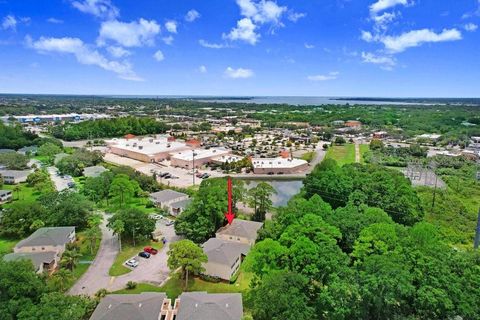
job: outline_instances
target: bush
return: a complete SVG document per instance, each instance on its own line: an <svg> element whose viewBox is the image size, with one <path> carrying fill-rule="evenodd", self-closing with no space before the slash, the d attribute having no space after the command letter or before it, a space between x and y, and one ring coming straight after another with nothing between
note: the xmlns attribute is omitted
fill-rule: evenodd
<svg viewBox="0 0 480 320"><path fill-rule="evenodd" d="M132 290L136 288L137 287L137 283L133 281L128 281L126 285L126 289L128 290Z"/></svg>
<svg viewBox="0 0 480 320"><path fill-rule="evenodd" d="M203 274L201 274L199 275L200 279L201 279L205 281L214 283L218 283L222 281L223 280L218 277L211 276Z"/></svg>

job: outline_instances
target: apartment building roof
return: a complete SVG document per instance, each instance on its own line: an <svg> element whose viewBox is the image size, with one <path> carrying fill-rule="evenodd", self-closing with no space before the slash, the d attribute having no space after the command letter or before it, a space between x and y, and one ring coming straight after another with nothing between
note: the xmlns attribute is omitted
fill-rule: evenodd
<svg viewBox="0 0 480 320"><path fill-rule="evenodd" d="M204 251L208 258L208 262L216 263L224 265L231 266L241 254L247 255L250 249L250 245L231 241L228 241L216 238L211 238L202 245Z"/></svg>
<svg viewBox="0 0 480 320"><path fill-rule="evenodd" d="M246 238L256 240L258 231L264 224L260 222L250 221L239 219L234 219L232 223L225 226L221 228L217 231L217 234L237 236Z"/></svg>
<svg viewBox="0 0 480 320"><path fill-rule="evenodd" d="M45 227L37 230L27 238L20 241L16 246L16 248L32 246L40 246L51 245L53 246L64 245L69 242L68 236L71 232L75 231L75 227Z"/></svg>
<svg viewBox="0 0 480 320"><path fill-rule="evenodd" d="M243 317L243 311L242 298L240 293L219 294L209 294L206 292L184 292L179 296L180 302L180 306L175 320L239 320Z"/></svg>
<svg viewBox="0 0 480 320"><path fill-rule="evenodd" d="M166 297L166 293L147 292L139 294L110 294L104 297L99 304L90 318L90 320L143 320L158 319L162 309L163 301Z"/></svg>

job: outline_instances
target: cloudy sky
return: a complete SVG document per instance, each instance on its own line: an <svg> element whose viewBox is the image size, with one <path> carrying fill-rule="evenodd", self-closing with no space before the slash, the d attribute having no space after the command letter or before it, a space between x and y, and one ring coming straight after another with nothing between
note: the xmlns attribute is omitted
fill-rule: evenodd
<svg viewBox="0 0 480 320"><path fill-rule="evenodd" d="M435 97L480 97L480 0L219 0L47 0L0 0L0 92L7 93L202 95L294 95L327 96Z"/></svg>

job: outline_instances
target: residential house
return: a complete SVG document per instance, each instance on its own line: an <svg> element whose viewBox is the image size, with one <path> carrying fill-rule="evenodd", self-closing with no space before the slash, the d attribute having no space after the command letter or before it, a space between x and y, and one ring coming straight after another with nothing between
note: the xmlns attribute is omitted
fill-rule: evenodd
<svg viewBox="0 0 480 320"><path fill-rule="evenodd" d="M55 269L57 264L56 257L56 253L52 251L47 252L42 252L30 253L26 252L10 253L4 256L2 260L7 261L30 260L34 266L35 270L39 275L45 272L49 272Z"/></svg>
<svg viewBox="0 0 480 320"><path fill-rule="evenodd" d="M263 223L259 222L243 220L239 219L233 219L232 224L228 224L220 229L216 232L216 238L229 241L237 242L253 246L257 238L258 230L262 228Z"/></svg>
<svg viewBox="0 0 480 320"><path fill-rule="evenodd" d="M240 266L243 259L248 253L250 249L250 245L245 243L231 241L215 238L211 238L202 245L203 251L207 255L208 261L202 265L205 269L204 274L212 277L216 277L224 280L229 281L239 269Z"/></svg>
<svg viewBox="0 0 480 320"><path fill-rule="evenodd" d="M25 146L27 147L20 148L17 152L24 155L36 155L37 151L38 151L38 147L36 146Z"/></svg>
<svg viewBox="0 0 480 320"><path fill-rule="evenodd" d="M105 172L109 170L104 167L99 165L97 166L93 166L87 167L83 169L83 175L86 177L98 177L104 172Z"/></svg>
<svg viewBox="0 0 480 320"><path fill-rule="evenodd" d="M66 245L75 241L75 227L45 227L37 230L27 238L20 241L14 248L14 253L26 253L49 252L54 252L56 256L55 257L56 262L58 262L66 248Z"/></svg>
<svg viewBox="0 0 480 320"><path fill-rule="evenodd" d="M191 201L188 195L183 193L168 189L164 190L150 194L150 200L158 207L163 209L172 216L176 216L183 212L188 205Z"/></svg>
<svg viewBox="0 0 480 320"><path fill-rule="evenodd" d="M110 294L105 296L98 305L89 320L157 320L164 319L161 315L165 316L170 307L169 308L170 302L165 293L149 292L145 292L140 294Z"/></svg>
<svg viewBox="0 0 480 320"><path fill-rule="evenodd" d="M241 320L243 316L243 312L242 297L240 293L216 294L210 294L206 292L184 292L176 299L175 304L178 308L175 320Z"/></svg>
<svg viewBox="0 0 480 320"><path fill-rule="evenodd" d="M33 171L31 170L0 170L0 175L3 179L5 184L17 184L21 183L26 182L28 175Z"/></svg>
<svg viewBox="0 0 480 320"><path fill-rule="evenodd" d="M10 190L0 190L0 204L6 203L12 199L12 191Z"/></svg>
<svg viewBox="0 0 480 320"><path fill-rule="evenodd" d="M173 308L170 300L165 293L149 292L145 292L140 294L109 294L102 299L91 316L89 320L241 320L243 316L243 310L242 297L240 293L217 294L210 294L206 292L184 292L176 299Z"/></svg>

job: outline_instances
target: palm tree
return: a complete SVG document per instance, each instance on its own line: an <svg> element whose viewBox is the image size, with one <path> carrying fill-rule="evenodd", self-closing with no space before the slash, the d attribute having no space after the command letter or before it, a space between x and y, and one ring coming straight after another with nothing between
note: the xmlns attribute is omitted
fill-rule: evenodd
<svg viewBox="0 0 480 320"><path fill-rule="evenodd" d="M103 220L103 216L102 215L98 213L93 213L95 214L90 215L87 222L88 226L91 228L100 226Z"/></svg>
<svg viewBox="0 0 480 320"><path fill-rule="evenodd" d="M13 189L13 192L17 194L17 200L20 200L20 193L21 187L19 185L15 185Z"/></svg>
<svg viewBox="0 0 480 320"><path fill-rule="evenodd" d="M92 227L88 229L85 231L85 235L86 239L90 242L90 253L93 254L93 250L96 244L96 240L101 236L101 231L99 227L97 226L92 226Z"/></svg>
<svg viewBox="0 0 480 320"><path fill-rule="evenodd" d="M113 231L118 237L119 243L119 249L121 252L121 235L125 230L125 225L123 221L121 220L115 220L111 228Z"/></svg>
<svg viewBox="0 0 480 320"><path fill-rule="evenodd" d="M62 292L66 290L66 285L73 279L73 275L71 271L64 269L59 269L58 271L54 273L51 279L54 286L57 290Z"/></svg>
<svg viewBox="0 0 480 320"><path fill-rule="evenodd" d="M82 256L75 250L68 250L64 252L61 259L61 264L71 271L73 271L73 270L78 263L78 259Z"/></svg>

